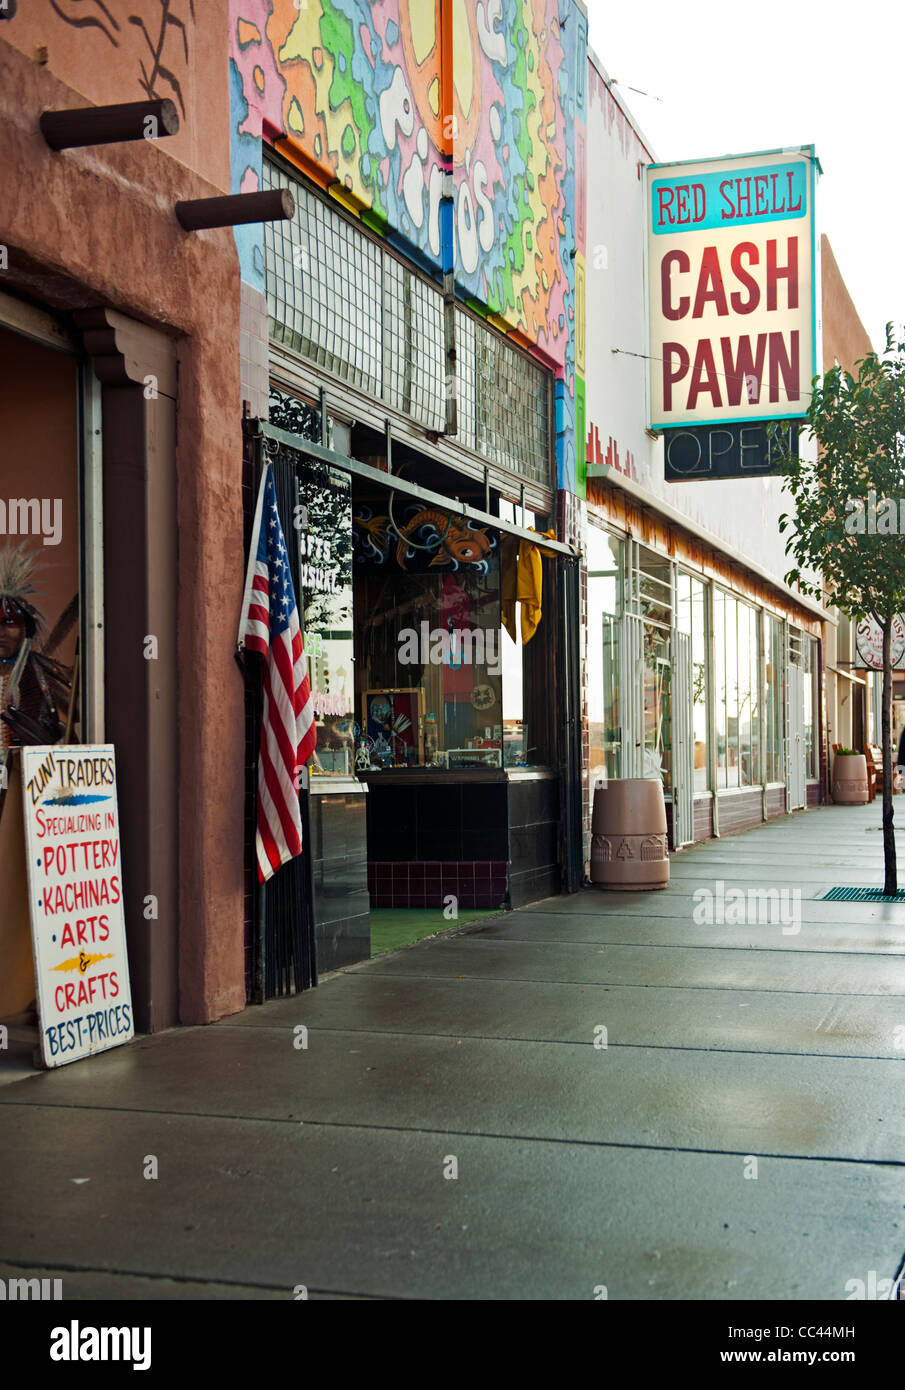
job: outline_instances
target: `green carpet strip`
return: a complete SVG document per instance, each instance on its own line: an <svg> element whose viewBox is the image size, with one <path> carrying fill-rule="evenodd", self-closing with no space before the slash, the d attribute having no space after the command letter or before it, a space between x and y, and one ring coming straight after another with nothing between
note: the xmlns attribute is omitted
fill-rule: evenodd
<svg viewBox="0 0 905 1390"><path fill-rule="evenodd" d="M851 902L879 902L890 903L905 902L905 889L901 889L894 895L885 895L881 889L873 888L841 887L834 887L826 892L823 896L823 900L827 900Z"/></svg>

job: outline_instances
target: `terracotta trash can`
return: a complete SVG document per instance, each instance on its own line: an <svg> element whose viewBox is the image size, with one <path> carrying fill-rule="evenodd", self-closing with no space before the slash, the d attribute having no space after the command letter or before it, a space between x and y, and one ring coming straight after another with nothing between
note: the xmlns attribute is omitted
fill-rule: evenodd
<svg viewBox="0 0 905 1390"><path fill-rule="evenodd" d="M835 754L833 766L832 798L835 804L851 805L856 804L865 804L869 801L868 778L866 756L862 754Z"/></svg>
<svg viewBox="0 0 905 1390"><path fill-rule="evenodd" d="M642 891L665 888L669 881L669 865L666 814L662 784L658 779L640 778L611 779L607 786L596 788L594 795L589 878L593 885L623 891Z"/></svg>

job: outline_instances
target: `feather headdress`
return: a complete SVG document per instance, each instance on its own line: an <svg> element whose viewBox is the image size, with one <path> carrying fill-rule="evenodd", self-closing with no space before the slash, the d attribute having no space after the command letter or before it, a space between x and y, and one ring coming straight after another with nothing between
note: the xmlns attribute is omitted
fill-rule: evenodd
<svg viewBox="0 0 905 1390"><path fill-rule="evenodd" d="M21 676L31 651L34 637L44 626L43 616L30 600L36 589L34 578L35 563L26 546L21 543L17 545L8 544L0 548L0 610L11 609L20 616L25 628L25 637L14 660L8 684L4 692L4 703L11 707L18 702Z"/></svg>
<svg viewBox="0 0 905 1390"><path fill-rule="evenodd" d="M28 638L33 638L44 625L43 615L30 600L37 590L34 576L35 560L25 544L10 544L0 547L0 605L20 610Z"/></svg>

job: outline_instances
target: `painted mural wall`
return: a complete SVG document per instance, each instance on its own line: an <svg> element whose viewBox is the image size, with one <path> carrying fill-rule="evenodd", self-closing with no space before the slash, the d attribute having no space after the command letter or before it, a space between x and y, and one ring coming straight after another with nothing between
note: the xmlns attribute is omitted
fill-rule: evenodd
<svg viewBox="0 0 905 1390"><path fill-rule="evenodd" d="M271 144L376 231L436 272L453 269L461 297L557 370L557 427L560 477L575 487L576 125L583 129L586 68L586 17L572 0L266 0L231 0L230 72L233 191L253 191L260 184L263 143ZM236 232L244 280L263 289L261 233L251 228Z"/></svg>
<svg viewBox="0 0 905 1390"><path fill-rule="evenodd" d="M778 525L779 514L789 509L789 495L782 492L781 479L771 477L679 484L664 481L663 441L648 435L648 351L645 264L645 218L643 166L656 159L611 91L604 71L594 58L589 63L588 144L594 155L588 170L587 291L588 312L586 365L587 397L586 464L605 464L702 526L719 541L757 562L780 580L790 566Z"/></svg>

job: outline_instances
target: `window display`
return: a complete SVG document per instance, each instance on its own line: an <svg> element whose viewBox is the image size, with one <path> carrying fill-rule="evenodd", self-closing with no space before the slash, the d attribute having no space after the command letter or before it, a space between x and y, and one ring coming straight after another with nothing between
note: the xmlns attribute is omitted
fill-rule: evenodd
<svg viewBox="0 0 905 1390"><path fill-rule="evenodd" d="M352 613L351 481L348 474L312 460L298 471L298 500L294 522L297 530L303 634L316 721L317 743L309 767L312 775L352 776L355 770L354 722L355 718Z"/></svg>
<svg viewBox="0 0 905 1390"><path fill-rule="evenodd" d="M713 603L717 750L717 788L749 787L760 784L760 684L759 625L757 611L740 599L720 589L715 589Z"/></svg>
<svg viewBox="0 0 905 1390"><path fill-rule="evenodd" d="M355 770L364 771L385 767L482 768L503 766L502 661L499 535L492 529L394 495L356 504L354 511L355 668L361 715Z"/></svg>

